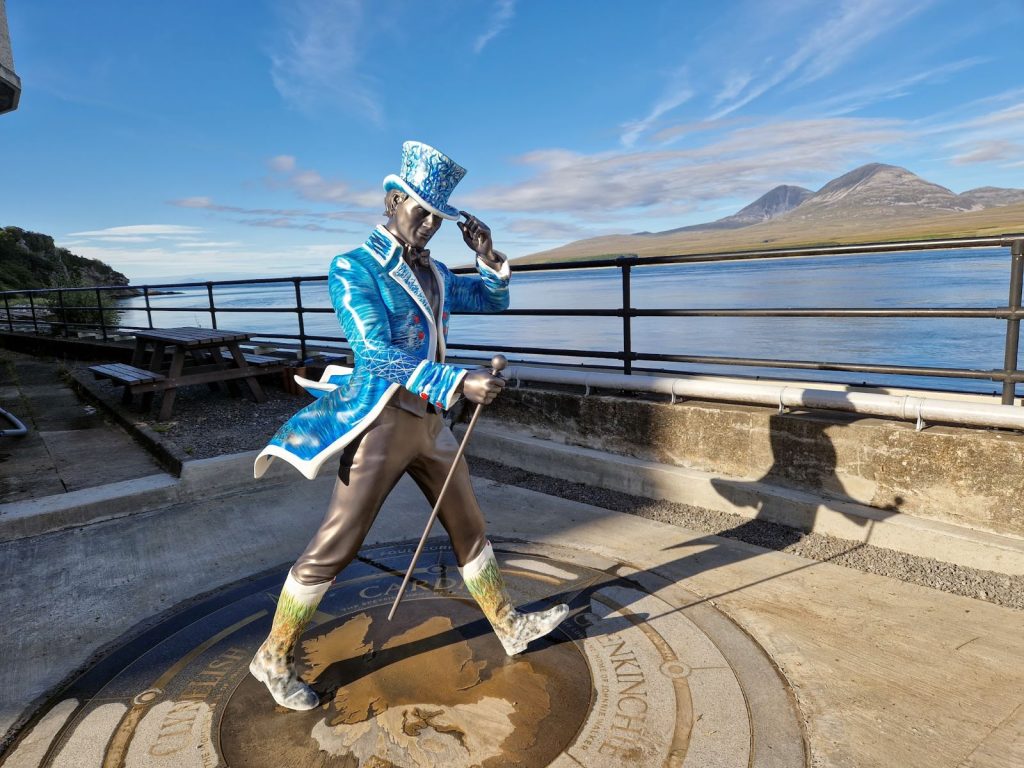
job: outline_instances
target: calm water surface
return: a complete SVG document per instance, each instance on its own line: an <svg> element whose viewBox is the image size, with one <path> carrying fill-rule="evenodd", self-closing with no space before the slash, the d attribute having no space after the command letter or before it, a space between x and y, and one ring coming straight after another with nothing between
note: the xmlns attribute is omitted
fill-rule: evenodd
<svg viewBox="0 0 1024 768"><path fill-rule="evenodd" d="M636 308L927 307L993 307L1006 305L1010 259L1006 249L963 249L954 251L802 258L633 268L631 301ZM633 349L637 352L938 366L991 370L1002 366L1006 321L977 319L761 318L634 318ZM618 351L622 349L622 320L617 318L454 317L448 338L451 344L494 344ZM513 308L618 308L621 300L621 277L617 268L520 274L513 276L511 295ZM664 364L649 364L670 369L825 380L996 392L995 382L808 371L774 372L766 369ZM214 295L218 308L271 308L295 306L294 286L289 282L251 286L215 286ZM153 312L154 326L210 325L205 287L150 299L155 311L162 306L195 307L189 312ZM294 313L219 313L218 326L253 333L299 333ZM306 334L341 337L333 314L306 314ZM303 284L303 306L330 308L325 282ZM123 324L147 326L142 298L126 300ZM533 359L566 362L580 361L546 356Z"/></svg>

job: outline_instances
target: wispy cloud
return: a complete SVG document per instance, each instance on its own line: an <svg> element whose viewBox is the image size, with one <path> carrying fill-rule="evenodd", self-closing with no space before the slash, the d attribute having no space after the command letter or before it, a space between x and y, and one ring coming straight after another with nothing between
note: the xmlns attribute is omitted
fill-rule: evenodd
<svg viewBox="0 0 1024 768"><path fill-rule="evenodd" d="M880 149L903 140L907 131L899 121L862 118L836 118L819 120L787 121L735 129L722 137L695 148L585 154L558 149L531 152L518 158L518 162L534 172L522 182L487 187L467 196L467 204L490 210L558 213L598 220L616 213L633 222L637 215L667 215L692 210L695 205L726 199L757 196L778 183L815 183L826 173L847 170L851 164L876 159Z"/></svg>
<svg viewBox="0 0 1024 768"><path fill-rule="evenodd" d="M370 209L378 208L383 205L383 191L365 189L356 189L349 183L340 179L327 179L316 170L300 168L294 157L285 155L272 158L267 165L275 175L271 178L272 186L289 188L302 198L308 201L350 205Z"/></svg>
<svg viewBox="0 0 1024 768"><path fill-rule="evenodd" d="M837 116L852 113L879 102L896 99L909 94L915 87L928 83L943 82L948 75L971 68L987 61L984 57L973 57L949 63L897 79L883 82L876 82L864 87L844 92L811 107L811 111L830 116Z"/></svg>
<svg viewBox="0 0 1024 768"><path fill-rule="evenodd" d="M177 239L190 237L203 232L202 229L190 226L159 224L145 224L143 225L130 225L111 227L98 230L92 230L69 233L69 237L115 240L125 240L130 239L134 242L159 238L170 238Z"/></svg>
<svg viewBox="0 0 1024 768"><path fill-rule="evenodd" d="M307 113L314 112L323 107L339 107L364 117L376 124L382 124L384 115L375 80L360 70L363 36L364 9L361 0L300 0L281 4L279 16L281 20L279 38L270 54L272 82L286 103Z"/></svg>
<svg viewBox="0 0 1024 768"><path fill-rule="evenodd" d="M628 147L634 146L639 137L648 131L664 115L674 110L689 101L694 95L694 91L687 82L687 71L683 69L673 74L670 82L656 103L644 118L625 124L621 140L623 146Z"/></svg>
<svg viewBox="0 0 1024 768"><path fill-rule="evenodd" d="M1024 157L1024 144L1001 140L991 140L981 142L968 151L958 154L952 158L952 163L956 165L965 165L983 163L991 163L1007 161L1017 161Z"/></svg>
<svg viewBox="0 0 1024 768"><path fill-rule="evenodd" d="M497 0L487 28L476 40L473 47L475 53L480 54L490 41L504 30L511 21L515 14L516 0Z"/></svg>
<svg viewBox="0 0 1024 768"><path fill-rule="evenodd" d="M127 275L134 284L141 284L159 278L161 282L185 279L209 279L214 275L236 275L253 276L254 272L260 276L282 276L298 274L322 274L331 257L348 246L333 244L293 244L277 249L248 245L243 247L212 244L205 248L179 244L157 245L146 249L111 246L95 243L74 247L75 252L87 258L97 258ZM354 238L351 244L355 245L359 241Z"/></svg>
<svg viewBox="0 0 1024 768"><path fill-rule="evenodd" d="M181 208L208 211L215 214L225 214L235 223L257 227L351 234L357 231L343 223L357 224L360 228L379 223L383 201L383 192L369 189L357 190L345 181L328 179L316 171L300 167L295 156L281 155L272 158L266 163L272 174L267 180L268 186L276 190L284 189L311 203L328 203L347 206L341 209L319 210L314 207L273 208L245 206L217 201L208 196L194 196L168 201L169 205Z"/></svg>
<svg viewBox="0 0 1024 768"><path fill-rule="evenodd" d="M869 44L884 34L893 30L925 9L933 0L918 0L914 2L893 3L889 0L845 0L833 16L815 28L780 65L765 60L759 69L767 74L759 78L752 78L738 87L738 81L725 87L721 93L732 92L729 100L720 100L726 104L713 115L713 119L721 118L745 106L770 90L784 83L794 88L820 80L840 68Z"/></svg>
<svg viewBox="0 0 1024 768"><path fill-rule="evenodd" d="M955 113L938 115L922 123L918 131L919 139L945 148L951 153L946 159L956 166L983 164L989 164L1005 168L1017 168L1024 162L1024 89L1013 89L962 105Z"/></svg>

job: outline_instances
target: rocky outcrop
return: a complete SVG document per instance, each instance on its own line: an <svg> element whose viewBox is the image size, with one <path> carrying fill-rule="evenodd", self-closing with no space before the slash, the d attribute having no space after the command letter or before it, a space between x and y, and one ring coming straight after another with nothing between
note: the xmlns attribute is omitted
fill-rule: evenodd
<svg viewBox="0 0 1024 768"><path fill-rule="evenodd" d="M129 288L129 278L99 260L81 257L55 245L53 238L47 235L9 226L0 228L0 290L87 286L124 286L125 290L122 295L132 295L135 291Z"/></svg>

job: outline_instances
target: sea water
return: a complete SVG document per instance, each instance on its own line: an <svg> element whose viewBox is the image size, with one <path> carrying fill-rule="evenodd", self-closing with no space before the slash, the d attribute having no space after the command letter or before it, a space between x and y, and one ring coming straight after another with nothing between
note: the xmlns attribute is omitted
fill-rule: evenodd
<svg viewBox="0 0 1024 768"><path fill-rule="evenodd" d="M641 309L834 308L933 308L1006 306L1010 261L1008 249L959 249L866 255L812 257L634 267L631 272L631 303ZM1006 322L994 319L928 318L848 318L680 317L632 319L633 352L965 368L990 370L1002 367ZM612 351L623 350L623 320L613 317L454 316L451 321L449 343ZM513 274L510 306L519 309L577 308L618 309L622 298L621 270L614 268ZM266 311L296 307L294 283L287 281L254 285L214 285L218 326L253 334L298 334L296 313ZM633 366L702 372L988 392L997 392L1000 385L991 381L855 373L641 362ZM152 296L153 324L159 327L187 325L210 327L206 287L181 289L181 294ZM305 314L305 334L343 338L333 313ZM302 283L302 306L331 310L325 281ZM123 325L148 326L143 297L124 300ZM617 364L608 360L510 354L510 358L556 362ZM183 312L160 311L169 306L190 308Z"/></svg>

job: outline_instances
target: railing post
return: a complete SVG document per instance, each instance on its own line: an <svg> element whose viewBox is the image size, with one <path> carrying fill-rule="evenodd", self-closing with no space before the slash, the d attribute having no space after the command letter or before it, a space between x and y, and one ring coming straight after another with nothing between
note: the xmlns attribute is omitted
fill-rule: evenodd
<svg viewBox="0 0 1024 768"><path fill-rule="evenodd" d="M209 310L211 318L211 326L213 329L217 329L216 310L214 302L213 287L213 283L208 281L206 284L208 293L209 305Z"/></svg>
<svg viewBox="0 0 1024 768"><path fill-rule="evenodd" d="M637 257L626 257L620 256L617 260L621 269L622 287L623 333L623 352L624 356L623 363L624 374L631 375L632 371L631 315L631 265L636 261Z"/></svg>
<svg viewBox="0 0 1024 768"><path fill-rule="evenodd" d="M14 330L13 317L11 311L8 295L5 292L4 297L5 308L7 315L9 329L12 333Z"/></svg>
<svg viewBox="0 0 1024 768"><path fill-rule="evenodd" d="M58 289L58 298L60 309L60 316L64 332L63 334L65 338L69 338L68 317L64 300L64 293L63 289Z"/></svg>
<svg viewBox="0 0 1024 768"><path fill-rule="evenodd" d="M35 311L34 296L32 293L28 293L29 301L34 333L38 334L39 330Z"/></svg>
<svg viewBox="0 0 1024 768"><path fill-rule="evenodd" d="M307 357L307 353L306 338L304 326L304 316L301 292L301 282L299 278L293 278L295 292L296 304L300 341L300 350L301 360L304 361Z"/></svg>
<svg viewBox="0 0 1024 768"><path fill-rule="evenodd" d="M144 298L149 329L153 328L152 312L148 285L143 287Z"/></svg>
<svg viewBox="0 0 1024 768"><path fill-rule="evenodd" d="M1011 266L1008 308L1014 311L1019 311L1022 306L1022 289L1024 289L1024 240L1019 239L1013 241L1011 247ZM1007 326L1003 368L1006 375L1016 374L1018 367L1018 355L1020 332L1020 319L1015 316L1007 320ZM1016 384L1015 379L1003 380L1002 395L1002 404L1013 404Z"/></svg>
<svg viewBox="0 0 1024 768"><path fill-rule="evenodd" d="M97 308L99 319L99 324L103 341L107 341L108 339L103 310L100 288L95 288L95 293L97 301Z"/></svg>

